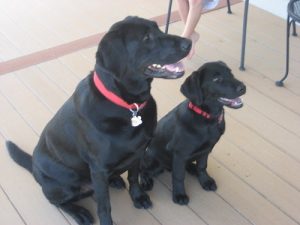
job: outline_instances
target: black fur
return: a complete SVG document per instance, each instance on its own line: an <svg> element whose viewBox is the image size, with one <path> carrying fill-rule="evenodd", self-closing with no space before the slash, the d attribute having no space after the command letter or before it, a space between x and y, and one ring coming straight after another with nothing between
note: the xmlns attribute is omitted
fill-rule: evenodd
<svg viewBox="0 0 300 225"><path fill-rule="evenodd" d="M151 202L148 196L140 187L138 181L138 170L140 158L153 135L156 124L156 104L150 93L152 77L144 71L153 63L165 64L174 63L187 55L191 46L191 41L180 37L165 34L159 30L157 24L151 21L135 17L128 17L112 26L100 42L96 56L95 70L106 87L128 103L140 103L147 101L146 105L139 113L144 123L136 128L131 126L131 112L111 102L98 91L93 82L93 72L80 82L72 96L63 105L45 127L34 150L32 158L10 142L6 143L12 157L16 162L30 171L41 186L44 193L50 202L68 213L81 225L93 224L93 218L87 210L73 202L90 195L93 191L81 192L83 185L91 182L94 190L98 208L98 214L101 225L112 225L111 211L108 184L118 188L125 188L125 183L119 175L128 170L129 191L135 206L139 208L147 208L151 206ZM168 74L164 74L164 78L169 78Z"/></svg>
<svg viewBox="0 0 300 225"><path fill-rule="evenodd" d="M230 70L224 62L214 62L205 64L187 78L181 87L181 91L187 99L173 109L159 121L153 138L143 158L141 166L141 184L144 190L148 190L152 189L153 183L153 177L160 173L165 169L172 171L173 202L183 205L189 203L189 198L186 193L184 185L185 169L193 175L197 176L200 183L205 190L210 190L214 191L217 187L214 179L209 176L206 170L208 156L219 139L225 130L224 112L223 105L218 98L223 97L233 99L245 93L246 89L243 83L235 79ZM210 119L193 111L187 106L191 102L211 115Z"/></svg>

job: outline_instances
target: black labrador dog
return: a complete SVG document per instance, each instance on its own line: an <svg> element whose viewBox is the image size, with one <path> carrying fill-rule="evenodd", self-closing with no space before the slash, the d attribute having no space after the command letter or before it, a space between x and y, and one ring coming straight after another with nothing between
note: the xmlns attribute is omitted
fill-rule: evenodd
<svg viewBox="0 0 300 225"><path fill-rule="evenodd" d="M81 225L92 224L94 220L88 210L73 202L90 195L94 192L90 190L83 192L83 186L91 182L94 191L101 225L113 225L109 195L109 184L121 188L126 186L119 174L128 171L129 191L136 208L147 208L151 206L151 202L148 196L140 187L138 180L139 161L153 135L157 120L156 104L150 93L151 83L154 77L167 78L177 78L183 75L184 71L180 67L175 73L167 70L161 64L170 64L182 59L189 53L191 46L190 40L161 32L155 22L136 17L128 17L123 20L114 24L105 35L99 45L96 55L96 63L94 71L81 81L73 94L64 104L46 126L43 131L32 157L8 140L7 147L12 158L19 164L32 173L37 182L41 185L43 192L50 202L68 213Z"/></svg>
<svg viewBox="0 0 300 225"><path fill-rule="evenodd" d="M206 190L216 190L217 187L214 179L209 176L206 170L208 157L214 146L218 141L225 130L224 110L222 106L227 106L231 108L239 108L243 106L240 96L246 93L246 86L235 78L225 63L219 61L207 63L191 74L181 86L181 92L187 99L173 109L159 121L153 138L143 158L141 165L141 185L144 190L148 190L152 189L153 183L153 176L157 175L166 169L172 172L173 201L181 205L188 204L189 199L185 191L184 182L185 170L197 176L202 187Z"/></svg>

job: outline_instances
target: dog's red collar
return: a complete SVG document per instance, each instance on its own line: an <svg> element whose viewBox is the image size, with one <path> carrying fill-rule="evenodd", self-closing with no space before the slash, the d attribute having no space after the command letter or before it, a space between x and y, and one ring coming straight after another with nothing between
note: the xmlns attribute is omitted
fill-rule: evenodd
<svg viewBox="0 0 300 225"><path fill-rule="evenodd" d="M210 114L204 111L199 107L195 105L191 102L189 102L188 107L190 109L196 113L203 116L203 117L207 119L211 119L213 117ZM218 123L221 123L223 121L224 115L224 111L222 111L222 112L218 117Z"/></svg>
<svg viewBox="0 0 300 225"><path fill-rule="evenodd" d="M106 98L117 105L130 110L130 111L134 111L136 112L140 109L141 109L145 106L147 102L141 103L142 104L134 103L130 104L125 101L115 94L106 88L103 83L99 78L95 70L94 72L93 79L96 87Z"/></svg>

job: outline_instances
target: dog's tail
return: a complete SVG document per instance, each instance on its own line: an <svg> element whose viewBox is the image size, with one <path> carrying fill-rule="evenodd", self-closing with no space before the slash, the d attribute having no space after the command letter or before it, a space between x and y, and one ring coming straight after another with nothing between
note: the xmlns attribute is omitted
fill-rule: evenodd
<svg viewBox="0 0 300 225"><path fill-rule="evenodd" d="M28 154L18 147L17 145L10 141L6 141L6 146L12 159L18 164L27 170L31 173L32 173L32 156Z"/></svg>

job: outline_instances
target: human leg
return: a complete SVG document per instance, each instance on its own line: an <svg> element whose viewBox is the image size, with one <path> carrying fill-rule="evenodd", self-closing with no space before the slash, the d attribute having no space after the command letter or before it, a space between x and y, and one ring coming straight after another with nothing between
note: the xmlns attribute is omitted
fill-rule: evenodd
<svg viewBox="0 0 300 225"><path fill-rule="evenodd" d="M184 24L186 24L187 16L188 18L189 8L189 0L177 0L178 10L181 20Z"/></svg>
<svg viewBox="0 0 300 225"><path fill-rule="evenodd" d="M199 38L199 36L198 32L195 31L197 25L200 19L202 11L203 5L203 1L201 0L189 0L189 10L185 25L183 32L181 36L188 38L192 40L192 47L190 52L188 56L188 58L190 58L194 55L195 51L195 45L197 42Z"/></svg>

